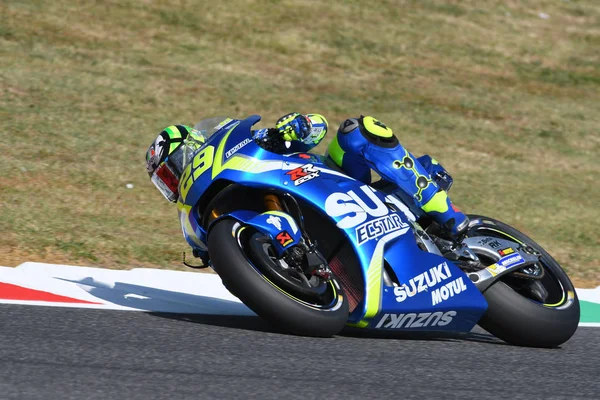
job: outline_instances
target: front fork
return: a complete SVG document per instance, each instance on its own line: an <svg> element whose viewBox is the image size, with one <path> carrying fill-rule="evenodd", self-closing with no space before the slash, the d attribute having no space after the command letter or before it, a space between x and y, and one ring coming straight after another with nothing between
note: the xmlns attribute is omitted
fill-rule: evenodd
<svg viewBox="0 0 600 400"><path fill-rule="evenodd" d="M327 260L323 257L317 249L316 242L312 241L304 227L302 214L298 203L292 195L269 192L261 196L263 207L266 211L259 213L255 211L243 210L237 210L227 213L220 212L218 205L212 209L208 218L208 226L214 224L217 220L227 217L236 219L243 225L252 227L263 234L266 240L270 241L276 253L277 258L285 264L302 270L305 274L318 276L328 281L332 274L328 266Z"/></svg>
<svg viewBox="0 0 600 400"><path fill-rule="evenodd" d="M275 194L272 193L265 195L264 200L265 207L272 213L283 213L290 218L293 213L297 217L291 220L297 222L301 235L300 240L292 245L287 249L284 249L279 255L285 257L286 261L291 262L302 269L308 275L316 275L327 281L331 280L332 273L326 260L317 249L316 242L313 242L304 227L304 221L301 210L299 205L293 196L287 193L283 194L283 201Z"/></svg>

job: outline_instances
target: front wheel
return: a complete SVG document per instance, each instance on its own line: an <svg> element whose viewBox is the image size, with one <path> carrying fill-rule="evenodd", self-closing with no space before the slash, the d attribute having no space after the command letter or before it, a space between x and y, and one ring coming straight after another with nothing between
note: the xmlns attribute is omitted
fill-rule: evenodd
<svg viewBox="0 0 600 400"><path fill-rule="evenodd" d="M315 276L305 279L275 264L268 241L259 234L231 219L224 219L215 223L209 234L208 243L209 254L216 271L227 288L246 305L261 317L295 334L320 337L328 337L339 333L344 327L349 314L349 307L337 278L333 276L326 282Z"/></svg>
<svg viewBox="0 0 600 400"><path fill-rule="evenodd" d="M483 293L488 303L488 309L479 323L482 328L510 344L533 347L556 347L570 339L577 329L580 317L579 302L572 283L563 269L543 248L524 234L506 224L491 218L474 215L470 215L471 222L468 233L468 237L489 236L513 241L526 246L530 246L541 254L539 262L545 273L541 280L529 281L510 274L495 283ZM546 299L542 302L533 290L542 286Z"/></svg>

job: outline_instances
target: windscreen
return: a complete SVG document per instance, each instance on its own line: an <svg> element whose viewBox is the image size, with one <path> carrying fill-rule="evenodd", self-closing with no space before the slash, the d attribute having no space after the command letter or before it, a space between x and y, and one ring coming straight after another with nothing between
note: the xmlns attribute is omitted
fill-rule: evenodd
<svg viewBox="0 0 600 400"><path fill-rule="evenodd" d="M198 131L202 133L207 139L211 137L214 133L224 126L233 119L226 117L211 117L213 118L204 119L197 123L193 128Z"/></svg>
<svg viewBox="0 0 600 400"><path fill-rule="evenodd" d="M221 117L215 117L204 119L197 123L193 128L190 134L184 142L183 151L183 163L184 169L194 156L203 146L212 135L232 120L233 119L223 116Z"/></svg>

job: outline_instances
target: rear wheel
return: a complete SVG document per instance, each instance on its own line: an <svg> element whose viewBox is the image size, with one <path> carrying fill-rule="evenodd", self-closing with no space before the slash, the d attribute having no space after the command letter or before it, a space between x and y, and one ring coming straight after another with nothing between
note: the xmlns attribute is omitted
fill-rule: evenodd
<svg viewBox="0 0 600 400"><path fill-rule="evenodd" d="M492 334L511 344L534 347L556 347L567 341L576 331L580 316L579 302L572 283L563 269L543 248L524 234L506 224L491 218L470 214L471 223L468 233L468 237L483 236L490 236L513 241L532 248L541 254L539 263L544 273L543 278L538 280L527 280L524 275L509 274L483 292L488 304L488 309L478 324ZM544 301L540 297L540 292L543 293Z"/></svg>
<svg viewBox="0 0 600 400"><path fill-rule="evenodd" d="M317 276L306 276L293 268L287 268L284 264L278 263L269 240L257 232L245 227L230 218L215 223L210 232L208 242L209 254L216 271L222 279L225 286L246 305L263 318L295 334L310 336L327 337L339 333L344 327L348 317L348 305L340 285L334 275L328 282Z"/></svg>

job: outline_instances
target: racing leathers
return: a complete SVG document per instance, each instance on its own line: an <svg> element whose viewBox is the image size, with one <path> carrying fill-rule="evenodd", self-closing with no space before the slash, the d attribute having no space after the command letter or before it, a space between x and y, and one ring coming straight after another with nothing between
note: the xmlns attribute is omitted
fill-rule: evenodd
<svg viewBox="0 0 600 400"><path fill-rule="evenodd" d="M451 239L459 239L467 229L469 221L468 217L452 204L446 193L433 179L431 175L438 163L427 155L417 159L401 145L391 129L371 116L362 116L358 118L350 118L343 122L328 147L327 156L348 175L367 184L371 183L371 170L375 171L385 180L393 183L413 198L417 206L438 223L444 233ZM308 151L322 140L327 131L327 122L323 116L316 114L302 115L298 113L291 113L279 119L275 128L256 130L254 138L266 148L279 152L299 152Z"/></svg>

